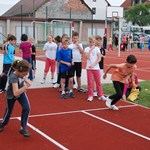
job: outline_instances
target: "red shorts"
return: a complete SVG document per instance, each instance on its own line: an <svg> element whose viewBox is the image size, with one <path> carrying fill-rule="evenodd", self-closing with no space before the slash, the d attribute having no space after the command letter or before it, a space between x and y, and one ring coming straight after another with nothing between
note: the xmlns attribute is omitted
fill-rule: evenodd
<svg viewBox="0 0 150 150"><path fill-rule="evenodd" d="M45 68L44 72L48 73L47 72L49 71L53 73L55 72L56 65L56 61L48 58L46 58L45 64Z"/></svg>

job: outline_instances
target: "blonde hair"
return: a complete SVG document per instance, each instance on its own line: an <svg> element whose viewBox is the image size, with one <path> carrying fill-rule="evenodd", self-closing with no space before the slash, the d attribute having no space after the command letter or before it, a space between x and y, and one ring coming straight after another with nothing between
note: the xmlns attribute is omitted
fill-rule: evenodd
<svg viewBox="0 0 150 150"><path fill-rule="evenodd" d="M89 36L88 40L89 42L92 41L92 42L96 42L95 36L94 35L90 35L92 36Z"/></svg>
<svg viewBox="0 0 150 150"><path fill-rule="evenodd" d="M30 41L28 42L35 43L34 37L33 39L32 37L28 39Z"/></svg>

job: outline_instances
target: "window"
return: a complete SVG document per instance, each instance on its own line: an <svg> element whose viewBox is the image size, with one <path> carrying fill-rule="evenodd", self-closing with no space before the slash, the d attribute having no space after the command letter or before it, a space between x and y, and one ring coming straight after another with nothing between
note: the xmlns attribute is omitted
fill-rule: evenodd
<svg viewBox="0 0 150 150"><path fill-rule="evenodd" d="M96 14L96 8L94 6L92 9L92 13L95 14Z"/></svg>

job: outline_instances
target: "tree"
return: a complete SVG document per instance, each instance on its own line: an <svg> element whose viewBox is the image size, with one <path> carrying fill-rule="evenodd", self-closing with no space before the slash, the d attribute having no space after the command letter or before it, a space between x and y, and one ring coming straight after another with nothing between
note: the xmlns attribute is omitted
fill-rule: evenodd
<svg viewBox="0 0 150 150"><path fill-rule="evenodd" d="M131 7L127 10L126 10L125 14L125 18L127 22L131 22L134 24L132 25L146 26L150 25L150 3L143 3L141 4L136 4L136 5Z"/></svg>

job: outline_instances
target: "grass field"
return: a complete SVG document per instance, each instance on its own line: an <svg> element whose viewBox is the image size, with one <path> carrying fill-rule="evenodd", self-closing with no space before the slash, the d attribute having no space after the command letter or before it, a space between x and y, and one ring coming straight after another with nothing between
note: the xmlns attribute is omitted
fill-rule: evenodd
<svg viewBox="0 0 150 150"><path fill-rule="evenodd" d="M138 98L134 103L145 106L150 108L150 88L149 84L150 86L150 81L142 81L138 84L141 86L142 90L141 90ZM103 84L103 88L104 92L106 95L110 95L114 93L115 92L113 86L113 84L111 83L109 84Z"/></svg>

